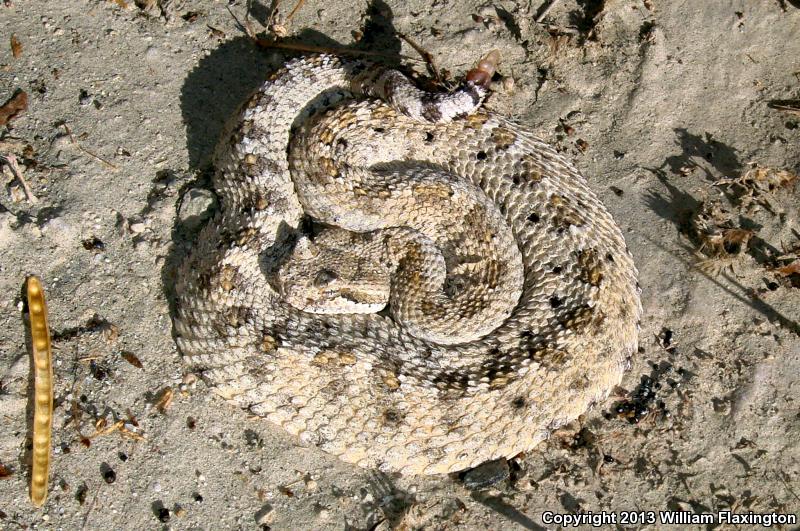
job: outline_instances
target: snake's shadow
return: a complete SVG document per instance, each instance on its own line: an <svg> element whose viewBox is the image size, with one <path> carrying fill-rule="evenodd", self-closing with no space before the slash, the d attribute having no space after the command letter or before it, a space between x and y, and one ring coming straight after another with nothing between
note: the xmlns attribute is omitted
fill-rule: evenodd
<svg viewBox="0 0 800 531"><path fill-rule="evenodd" d="M230 121L236 117L240 108L263 83L269 74L284 64L288 58L299 54L276 48L260 48L250 37L240 36L225 42L201 60L185 79L181 92L181 110L186 132L186 142L189 164L188 173L194 177L182 181L176 195L175 208L177 212L187 192L193 189L210 189L215 147ZM367 50L380 53L388 65L395 66L399 64L401 43L394 28L392 10L381 0L372 0L366 11L366 19L362 28L362 38L354 45L343 44L314 29L304 29L282 43L337 50ZM179 266L187 258L202 225L197 219L181 220L176 215L176 222L171 232L172 244L165 258L161 273L163 290L172 315L176 315L175 276ZM256 4L251 11L257 20L264 22L271 11ZM153 182L163 184L165 179L160 174ZM213 212L206 212L201 218L209 218Z"/></svg>

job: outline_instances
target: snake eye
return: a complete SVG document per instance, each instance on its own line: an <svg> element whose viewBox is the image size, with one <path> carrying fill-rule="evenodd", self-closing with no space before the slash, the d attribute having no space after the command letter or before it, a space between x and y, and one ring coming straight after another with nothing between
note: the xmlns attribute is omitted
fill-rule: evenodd
<svg viewBox="0 0 800 531"><path fill-rule="evenodd" d="M329 284L338 278L337 274L335 272L328 269L324 269L319 271L315 277L313 283L315 287L320 287L325 286Z"/></svg>

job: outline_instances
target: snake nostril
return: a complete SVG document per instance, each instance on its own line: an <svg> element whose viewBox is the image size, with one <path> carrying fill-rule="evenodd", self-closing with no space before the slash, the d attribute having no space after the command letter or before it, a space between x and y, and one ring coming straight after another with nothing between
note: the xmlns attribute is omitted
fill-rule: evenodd
<svg viewBox="0 0 800 531"><path fill-rule="evenodd" d="M324 269L319 271L315 277L313 283L317 287L325 286L329 284L338 278L338 276L335 272L328 269Z"/></svg>

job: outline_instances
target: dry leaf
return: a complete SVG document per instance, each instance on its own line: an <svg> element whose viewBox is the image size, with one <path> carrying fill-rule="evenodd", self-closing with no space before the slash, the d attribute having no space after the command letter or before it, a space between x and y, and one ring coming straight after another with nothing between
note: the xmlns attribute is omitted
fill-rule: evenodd
<svg viewBox="0 0 800 531"><path fill-rule="evenodd" d="M12 54L15 59L21 57L23 49L22 44L16 36L16 35L12 34L10 38L10 43Z"/></svg>
<svg viewBox="0 0 800 531"><path fill-rule="evenodd" d="M159 397L155 403L155 407L162 413L165 413L170 406L172 402L174 397L174 393L171 387L167 387L161 392Z"/></svg>
<svg viewBox="0 0 800 531"><path fill-rule="evenodd" d="M17 90L13 96L0 107L0 127L6 125L8 121L14 118L19 114L27 110L27 93L22 90Z"/></svg>
<svg viewBox="0 0 800 531"><path fill-rule="evenodd" d="M224 39L226 36L224 32L210 25L207 25L207 27L210 31L211 36L220 39Z"/></svg>
<svg viewBox="0 0 800 531"><path fill-rule="evenodd" d="M777 268L776 272L783 277L787 277L793 274L800 274L800 260L796 260L791 263L785 266Z"/></svg>
<svg viewBox="0 0 800 531"><path fill-rule="evenodd" d="M139 359L136 355L128 351L123 351L121 354L122 358L135 367L141 369L143 368L143 365Z"/></svg>

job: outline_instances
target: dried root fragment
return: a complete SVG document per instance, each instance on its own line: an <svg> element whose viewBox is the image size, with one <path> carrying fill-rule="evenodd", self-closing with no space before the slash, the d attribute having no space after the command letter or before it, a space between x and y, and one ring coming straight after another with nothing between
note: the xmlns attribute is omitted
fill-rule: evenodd
<svg viewBox="0 0 800 531"><path fill-rule="evenodd" d="M157 410L163 414L165 413L172 403L174 396L174 390L170 387L165 387L159 394L154 404Z"/></svg>
<svg viewBox="0 0 800 531"><path fill-rule="evenodd" d="M48 483L51 449L51 435L53 412L53 380L51 345L46 306L41 282L36 276L30 276L27 281L27 291L34 370L34 409L32 466L30 492L31 501L37 507L41 507L46 500L48 492Z"/></svg>
<svg viewBox="0 0 800 531"><path fill-rule="evenodd" d="M783 254L775 258L775 264L767 268L772 271L779 280L788 286L796 288L800 288L800 242L789 249L783 248Z"/></svg>
<svg viewBox="0 0 800 531"><path fill-rule="evenodd" d="M800 100L771 100L767 105L771 108L778 110L783 111L796 116L800 116Z"/></svg>
<svg viewBox="0 0 800 531"><path fill-rule="evenodd" d="M798 174L785 170L755 166L736 179L726 178L718 180L715 185L722 185L731 186L738 196L742 208L747 209L755 202L767 208L773 210L768 200L768 195L780 189L792 188L798 179Z"/></svg>
<svg viewBox="0 0 800 531"><path fill-rule="evenodd" d="M692 218L691 227L694 237L700 245L698 251L707 257L698 264L701 269L707 272L717 274L723 270L730 267L743 256L747 250L750 239L754 235L753 231L739 227L733 220L731 213L723 208L718 201L707 200L702 202L698 210Z"/></svg>
<svg viewBox="0 0 800 531"><path fill-rule="evenodd" d="M22 90L17 90L10 99L0 106L0 127L4 126L12 119L18 116L28 109L28 100L27 93Z"/></svg>

